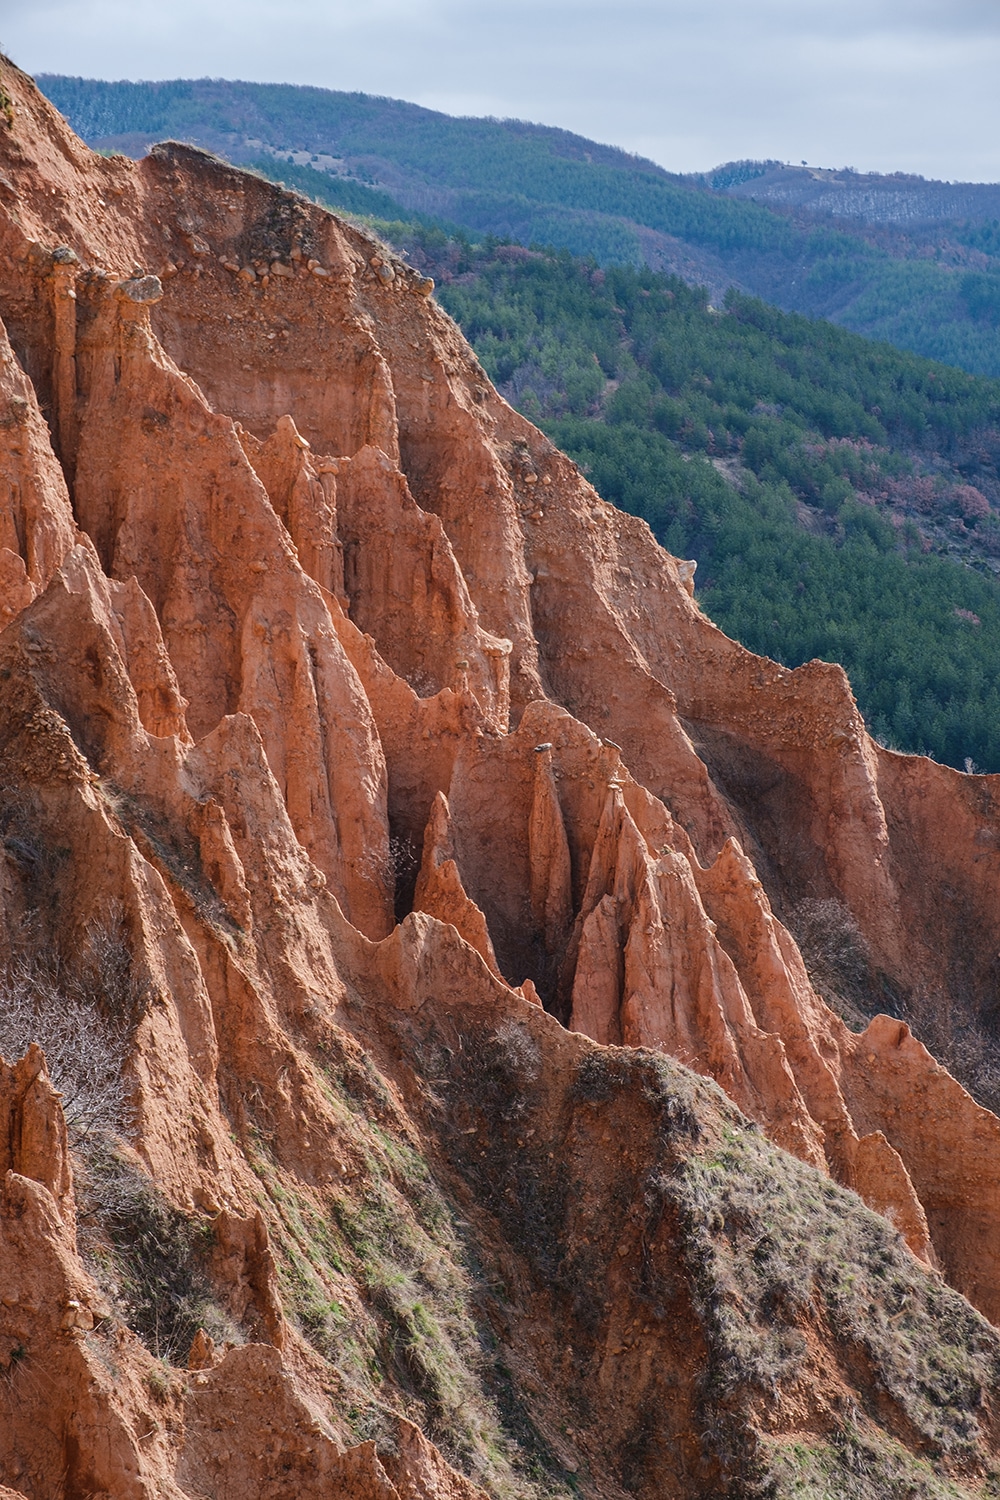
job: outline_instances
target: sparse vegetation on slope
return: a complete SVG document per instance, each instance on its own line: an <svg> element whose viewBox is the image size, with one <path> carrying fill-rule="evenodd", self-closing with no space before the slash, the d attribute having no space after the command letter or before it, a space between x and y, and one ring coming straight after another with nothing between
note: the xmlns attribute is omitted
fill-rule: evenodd
<svg viewBox="0 0 1000 1500"><path fill-rule="evenodd" d="M83 152L23 75L3 62L19 136L2 155L17 214L0 206L0 396L6 626L0 634L0 959L74 976L96 918L119 912L93 1010L128 1017L130 1116L72 1188L59 1105L37 1056L0 1070L3 1111L0 1482L32 1496L157 1494L474 1500L470 1475L500 1500L679 1500L963 1490L986 1500L1000 1455L997 1384L1000 1324L1000 1126L889 1016L854 1035L814 999L776 910L813 922L812 962L862 1008L869 972L901 1000L942 998L949 1026L993 1020L1000 927L995 896L1000 784L872 749L838 668L786 671L737 648L690 603L684 573L492 389L454 324L427 300L428 281L301 197L180 144L133 164ZM596 397L558 419L658 437L678 468L780 498L842 448L819 389L839 351L742 304L717 313L670 283L647 333L639 315L661 284L529 251L442 244L451 289L474 286L478 259L540 266L555 286L609 287L607 368ZM991 508L940 413L926 368L889 365L846 381L846 420L872 419L867 463L881 484L931 477L893 465L935 461L971 520ZM834 459L802 517L835 543L852 512L891 512L898 491L862 493ZM719 355L712 328L735 341L724 402L681 354ZM704 423L702 444L649 425L661 396ZM679 313L678 374L652 357L671 307ZM747 349L769 351L764 390L788 391L758 408ZM75 381L65 309L80 312ZM136 246L161 277L132 275ZM913 1257L934 1253L953 1287ZM406 876L426 829L418 883Z"/></svg>
<svg viewBox="0 0 1000 1500"><path fill-rule="evenodd" d="M453 1462L503 1500L566 1494L564 1486L535 1483L515 1434L506 1426L495 1396L497 1348L483 1317L484 1272L469 1243L468 1228L439 1174L435 1173L394 1097L391 1081L349 1036L330 1029L314 1059L330 1106L351 1156L351 1177L341 1190L326 1194L296 1183L269 1147L267 1109L261 1102L248 1156L262 1186L261 1203L276 1215L281 1229L271 1237L285 1314L332 1369L340 1400L356 1440L392 1445L395 1417L400 1413L421 1427Z"/></svg>
<svg viewBox="0 0 1000 1500"><path fill-rule="evenodd" d="M410 1024L394 1021L431 1089L433 1131L441 1134L446 1163L471 1189L473 1224L509 1245L520 1268L504 1289L514 1302L532 1301L535 1417L545 1427L546 1385L555 1370L571 1368L580 1413L576 1437L585 1456L591 1383L621 1379L623 1407L616 1478L626 1490L642 1494L669 1438L656 1392L658 1364L673 1389L683 1432L684 1378L661 1342L683 1328L697 1355L695 1431L709 1462L695 1479L693 1451L677 1434L673 1461L692 1493L782 1497L963 1497L1000 1480L983 1460L1000 1373L1000 1341L992 1327L914 1258L897 1232L854 1195L769 1143L716 1089L671 1059L639 1050L587 1050L570 1081L527 1026L510 1021L492 1029L465 1013L462 1052L447 1063L440 1033L416 1037ZM679 1298L669 1268L682 1267L687 1291ZM623 1261L639 1278L616 1291ZM500 1307L491 1316L514 1330L513 1310ZM804 1417L797 1398L809 1388L812 1414ZM849 1372L866 1371L861 1400ZM618 1151L600 1149L609 1138L623 1143ZM580 1477L596 1480L583 1458Z"/></svg>

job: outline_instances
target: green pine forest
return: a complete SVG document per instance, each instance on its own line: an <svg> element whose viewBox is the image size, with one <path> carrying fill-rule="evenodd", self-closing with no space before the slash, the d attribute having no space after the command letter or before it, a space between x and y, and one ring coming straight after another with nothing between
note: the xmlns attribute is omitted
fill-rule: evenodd
<svg viewBox="0 0 1000 1500"><path fill-rule="evenodd" d="M969 769L1000 771L1000 583L989 566L1000 554L995 461L1000 453L1000 385L735 294L713 309L704 293L672 278L632 267L600 268L566 254L499 245L469 246L434 231L394 228L392 235L441 276L439 300L461 325L491 378L515 404L578 462L604 498L643 518L672 553L697 559L699 604L727 633L790 667L815 657L843 663L868 723L882 743Z"/></svg>

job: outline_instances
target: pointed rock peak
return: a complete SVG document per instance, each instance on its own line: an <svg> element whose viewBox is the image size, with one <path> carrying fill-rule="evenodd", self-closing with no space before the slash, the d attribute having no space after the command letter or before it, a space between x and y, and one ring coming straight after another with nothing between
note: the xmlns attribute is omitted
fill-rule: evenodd
<svg viewBox="0 0 1000 1500"><path fill-rule="evenodd" d="M423 854L414 896L414 909L451 924L465 941L479 953L496 977L501 976L485 916L465 890L454 852L449 805L444 795L440 790L436 795L424 834Z"/></svg>
<svg viewBox="0 0 1000 1500"><path fill-rule="evenodd" d="M450 810L447 798L442 791L438 791L435 796L424 833L421 875L429 868L454 857Z"/></svg>
<svg viewBox="0 0 1000 1500"><path fill-rule="evenodd" d="M534 759L534 782L528 828L530 871L530 899L535 922L542 932L546 951L556 957L565 943L573 919L572 872L569 846L553 767L551 744L536 748Z"/></svg>
<svg viewBox="0 0 1000 1500"><path fill-rule="evenodd" d="M75 1229L75 1209L70 1151L65 1117L61 1105L62 1096L51 1084L42 1048L33 1042L19 1060L9 1064L0 1056L0 1178L9 1171L42 1184L52 1196L63 1220L71 1230ZM22 981L21 1005L30 1005L34 998L26 981ZM15 981L8 981L4 1004L8 1007L12 1004Z"/></svg>

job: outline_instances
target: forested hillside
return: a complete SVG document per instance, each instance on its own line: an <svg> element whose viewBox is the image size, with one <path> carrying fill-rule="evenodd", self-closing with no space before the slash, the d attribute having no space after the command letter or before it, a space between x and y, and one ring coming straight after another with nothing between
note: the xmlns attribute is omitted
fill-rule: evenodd
<svg viewBox="0 0 1000 1500"><path fill-rule="evenodd" d="M891 174L862 173L851 167L833 169L779 162L746 160L728 163L711 171L710 185L733 196L775 206L791 206L871 225L901 225L912 231L941 221L994 221L1000 213L1000 184L931 181L913 173L896 172Z"/></svg>
<svg viewBox="0 0 1000 1500"><path fill-rule="evenodd" d="M912 212L901 229L883 215L873 227L831 215L829 203L900 199L902 188L891 179L864 179L863 193L835 192L829 183L782 172L777 164L739 162L706 177L682 177L642 159L558 129L512 121L457 119L404 102L314 88L214 80L118 83L45 75L38 82L90 144L141 155L151 141L168 137L187 140L283 179L335 207L387 217L419 215L461 226L473 239L488 235L591 255L601 264L646 264L708 288L719 302L731 284L791 311L830 318L846 327L979 373L1000 376L1000 267L996 243L997 191L974 186L937 195L932 183L906 200L934 215L937 208L962 208L961 217L915 228Z"/></svg>
<svg viewBox="0 0 1000 1500"><path fill-rule="evenodd" d="M410 252L444 279L439 294L506 395L580 462L604 498L646 519L670 551L697 559L699 600L720 626L752 648L794 666L815 656L844 663L869 723L886 742L964 766L1000 770L1000 587L996 575L1000 553L1000 382L986 381L733 294L722 311L711 308L704 293L645 269L613 268L505 245L472 250L422 232L409 237Z"/></svg>

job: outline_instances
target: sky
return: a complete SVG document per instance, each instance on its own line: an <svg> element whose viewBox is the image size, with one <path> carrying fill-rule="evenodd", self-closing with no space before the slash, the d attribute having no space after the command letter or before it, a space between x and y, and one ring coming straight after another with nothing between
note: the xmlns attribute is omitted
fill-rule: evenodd
<svg viewBox="0 0 1000 1500"><path fill-rule="evenodd" d="M209 76L307 84L397 97L453 114L513 117L563 127L651 158L673 171L698 171L739 157L768 158L865 171L906 171L949 180L1000 181L1000 0L293 0L0 0L0 47L27 71L138 79Z"/></svg>

